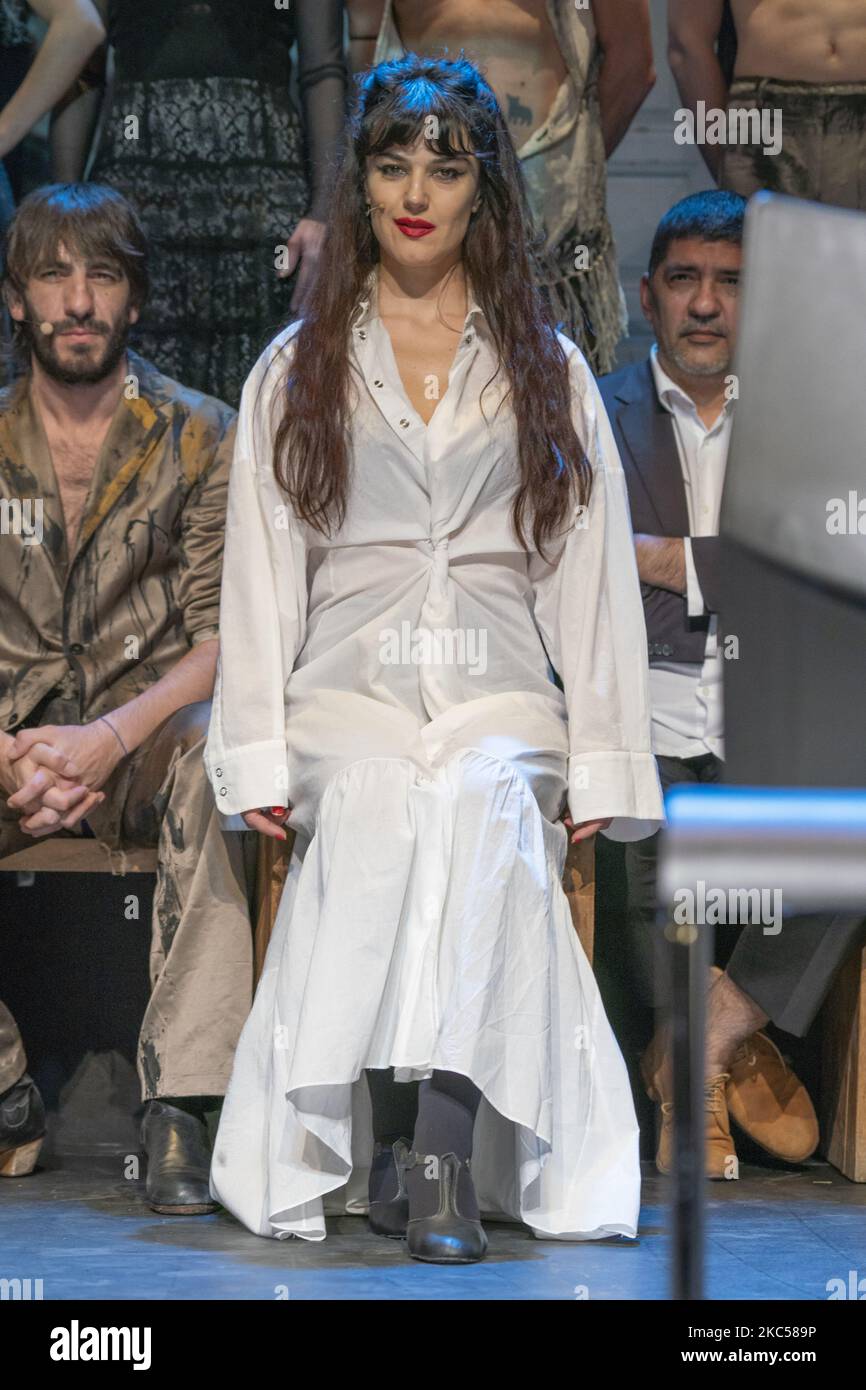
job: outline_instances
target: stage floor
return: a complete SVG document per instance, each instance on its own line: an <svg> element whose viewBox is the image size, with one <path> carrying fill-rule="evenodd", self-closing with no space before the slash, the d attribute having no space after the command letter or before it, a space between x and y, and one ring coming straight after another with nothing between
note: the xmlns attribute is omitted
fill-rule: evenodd
<svg viewBox="0 0 866 1390"><path fill-rule="evenodd" d="M26 1178L0 1181L0 1278L42 1279L43 1299L517 1299L565 1300L664 1299L668 1295L669 1261L667 1183L645 1164L640 1244L630 1247L538 1241L523 1227L488 1222L489 1254L481 1264L452 1269L409 1260L403 1243L370 1236L364 1217L329 1218L325 1242L272 1241L250 1235L226 1214L174 1219L153 1214L143 1201L143 1182L123 1179L121 1159L100 1159L66 1158ZM739 1182L710 1184L707 1212L707 1297L725 1300L826 1300L832 1288L852 1290L860 1277L866 1293L866 1185L852 1184L823 1162L792 1170L742 1165Z"/></svg>

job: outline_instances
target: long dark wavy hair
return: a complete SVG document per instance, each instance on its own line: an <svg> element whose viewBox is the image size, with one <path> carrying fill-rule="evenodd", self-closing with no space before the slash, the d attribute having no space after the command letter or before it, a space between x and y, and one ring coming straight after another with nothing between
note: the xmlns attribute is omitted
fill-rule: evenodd
<svg viewBox="0 0 866 1390"><path fill-rule="evenodd" d="M350 463L349 434L350 322L368 275L379 260L379 245L367 216L366 159L393 146L409 147L424 133L427 146L438 155L474 154L480 161L480 205L470 220L463 244L463 269L489 324L498 354L497 368L484 390L504 367L517 430L521 481L513 502L513 525L521 546L527 548L524 524L527 507L531 509L533 546L543 555L543 542L560 529L576 502L588 503L592 482L591 467L571 419L571 395L567 359L531 273L530 254L539 234L533 224L513 143L492 89L468 59L449 61L409 55L381 64L356 79L357 90L348 124L342 161L334 181L329 224L318 269L293 342L295 349L283 388L283 411L275 437L274 474L300 517L327 536L332 520L341 527L346 511Z"/></svg>

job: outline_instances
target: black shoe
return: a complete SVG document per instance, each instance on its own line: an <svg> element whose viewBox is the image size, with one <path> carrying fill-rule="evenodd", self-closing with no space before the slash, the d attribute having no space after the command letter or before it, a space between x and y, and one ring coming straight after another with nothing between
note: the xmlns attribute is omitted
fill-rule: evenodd
<svg viewBox="0 0 866 1390"><path fill-rule="evenodd" d="M206 1127L201 1119L162 1100L151 1100L146 1103L141 1128L141 1141L147 1155L146 1195L150 1205L157 1213L184 1215L204 1214L216 1211L219 1205L210 1197L209 1178L211 1156Z"/></svg>
<svg viewBox="0 0 866 1390"><path fill-rule="evenodd" d="M0 1177L19 1177L33 1172L45 1137L45 1111L41 1096L31 1077L26 1073L0 1097Z"/></svg>
<svg viewBox="0 0 866 1390"><path fill-rule="evenodd" d="M386 1171L390 1171L392 1176L387 1188L396 1188L395 1196L387 1200L370 1200L369 1213L369 1228L373 1233L395 1239L405 1238L409 1211L408 1197L405 1185L405 1167L411 1151L410 1143L401 1137L392 1144L378 1142L374 1145L370 1185L372 1190L374 1175L376 1179L376 1189L380 1191Z"/></svg>
<svg viewBox="0 0 866 1390"><path fill-rule="evenodd" d="M471 1183L470 1164L468 1159L461 1160L452 1152L439 1157L439 1208L435 1214L421 1218L409 1218L407 1225L408 1252L412 1258L435 1263L467 1263L480 1261L486 1253L488 1240L480 1220L469 1219L460 1214L457 1203L458 1180L464 1168L467 1180ZM413 1152L406 1166L411 1167L426 1162L428 1157Z"/></svg>

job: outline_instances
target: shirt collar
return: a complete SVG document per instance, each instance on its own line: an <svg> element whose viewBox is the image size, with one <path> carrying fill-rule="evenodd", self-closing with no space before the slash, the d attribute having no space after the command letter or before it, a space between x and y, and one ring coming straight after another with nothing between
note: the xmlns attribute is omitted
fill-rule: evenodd
<svg viewBox="0 0 866 1390"><path fill-rule="evenodd" d="M378 309L378 265L375 265L368 273L353 315L351 326L355 331L366 329L372 320L379 318ZM464 332L472 323L478 328L487 323L484 311L475 296L470 283L467 280L467 312L464 324Z"/></svg>

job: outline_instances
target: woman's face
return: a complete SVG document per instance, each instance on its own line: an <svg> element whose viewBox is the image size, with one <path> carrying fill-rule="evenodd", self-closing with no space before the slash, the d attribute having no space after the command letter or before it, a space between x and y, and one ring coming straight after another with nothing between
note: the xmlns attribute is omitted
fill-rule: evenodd
<svg viewBox="0 0 866 1390"><path fill-rule="evenodd" d="M441 264L446 267L459 260L471 213L480 205L478 160L475 156L445 157L430 150L420 135L413 147L392 146L386 152L367 157L366 194L373 206L369 217L383 257L408 268Z"/></svg>

